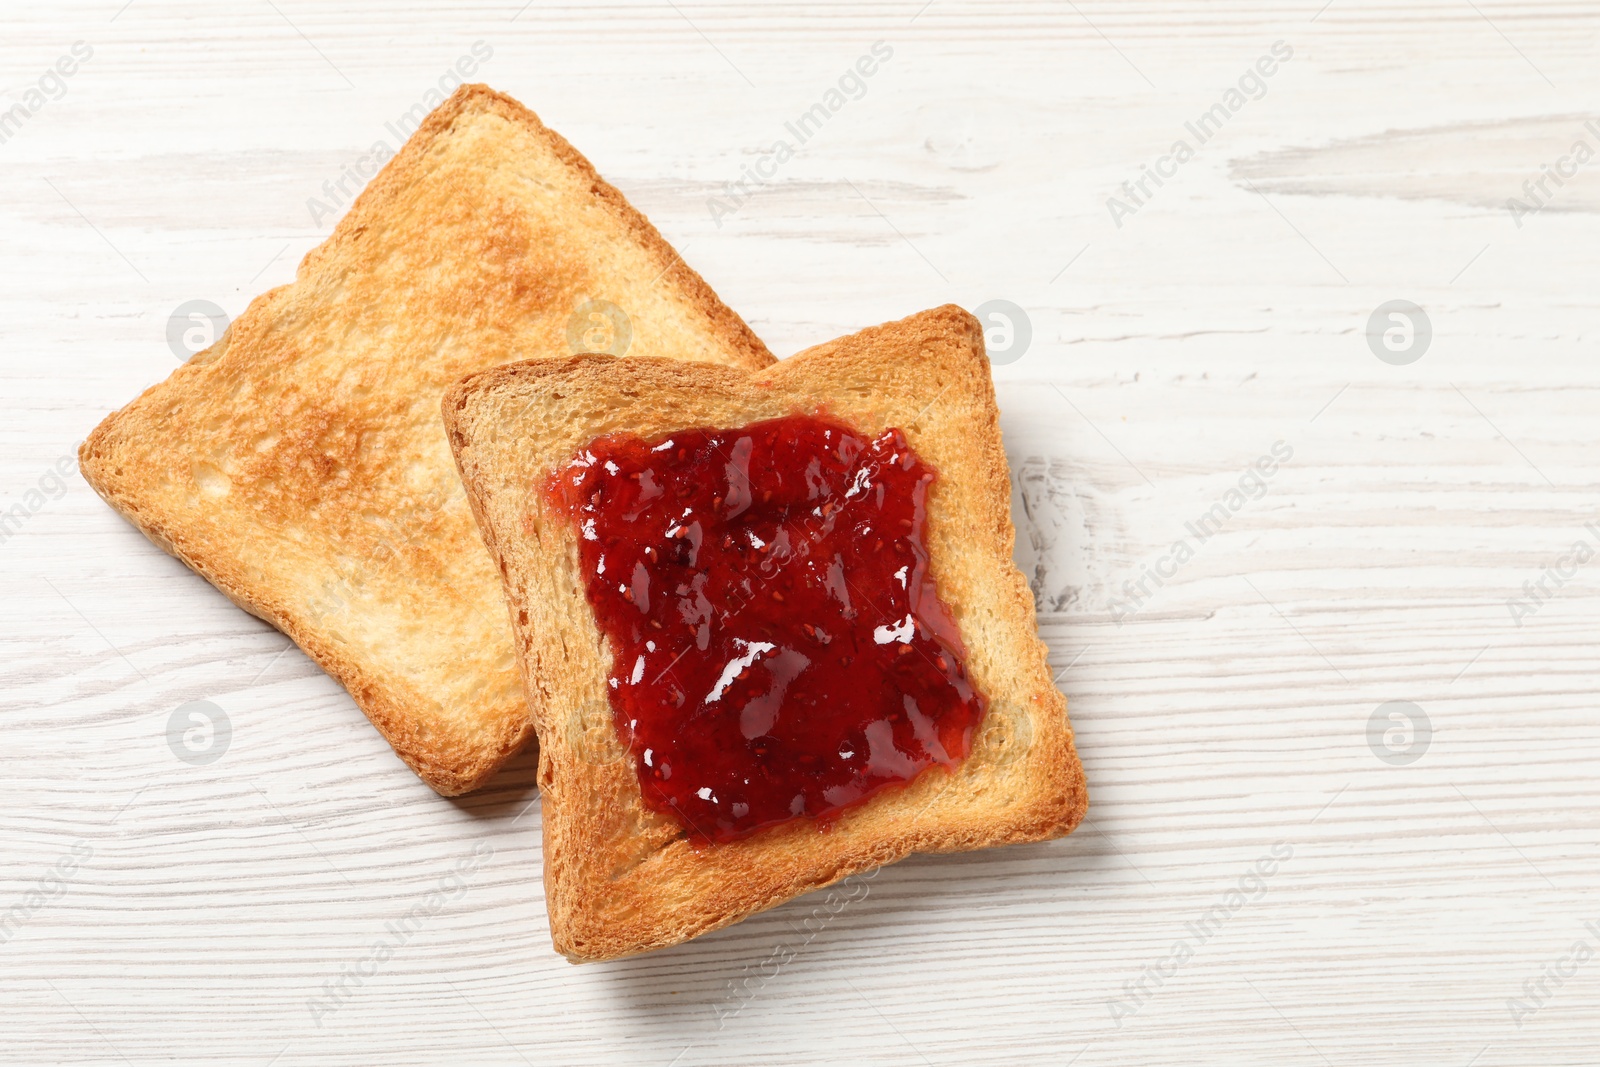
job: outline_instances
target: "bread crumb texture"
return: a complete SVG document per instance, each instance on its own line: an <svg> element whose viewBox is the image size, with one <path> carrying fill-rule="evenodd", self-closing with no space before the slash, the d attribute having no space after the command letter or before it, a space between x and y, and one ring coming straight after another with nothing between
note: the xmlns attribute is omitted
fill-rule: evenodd
<svg viewBox="0 0 1600 1067"><path fill-rule="evenodd" d="M520 104L483 86L465 86L439 107L365 190L327 241L304 257L294 283L257 297L218 343L100 424L79 453L84 476L114 508L248 611L279 627L345 686L405 762L440 793L457 795L481 784L532 736L501 584L470 515L440 420L440 395L461 376L509 361L570 352L575 313L594 301L623 310L631 337L625 354L763 368L773 361L764 346L586 160Z"/></svg>

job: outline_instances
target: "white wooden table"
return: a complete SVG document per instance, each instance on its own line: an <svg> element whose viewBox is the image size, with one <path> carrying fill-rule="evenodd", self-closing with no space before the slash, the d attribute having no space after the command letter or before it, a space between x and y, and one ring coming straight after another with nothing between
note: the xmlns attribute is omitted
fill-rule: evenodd
<svg viewBox="0 0 1600 1067"><path fill-rule="evenodd" d="M7 1063L1050 1064L1592 1064L1600 1061L1599 565L1579 562L1600 546L1600 330L1595 319L1600 163L1561 162L1595 116L1597 9L1576 0L1105 2L910 0L769 5L645 0L614 4L116 0L28 5L7 1L0 37L0 102L24 104L0 148L0 375L3 379L0 716L0 1059ZM1090 821L1067 841L899 864L834 915L806 898L684 947L620 963L573 967L551 952L540 884L539 803L526 759L471 798L440 800L403 768L336 683L113 515L63 460L101 416L174 369L167 319L186 300L210 300L234 316L333 227L311 204L479 40L492 52L476 76L521 98L589 155L780 354L936 303L1008 300L1026 311L1032 340L996 369L1017 490L1018 558L1032 578L1092 789ZM774 176L729 214L708 205L879 40L893 53ZM1394 299L1422 308L1432 340L1414 363L1384 362L1368 342L1368 316ZM202 699L225 711L232 734L212 763L180 761L167 736L176 709ZM1568 173L1513 218L1545 164ZM434 913L404 939L388 930L419 902Z"/></svg>

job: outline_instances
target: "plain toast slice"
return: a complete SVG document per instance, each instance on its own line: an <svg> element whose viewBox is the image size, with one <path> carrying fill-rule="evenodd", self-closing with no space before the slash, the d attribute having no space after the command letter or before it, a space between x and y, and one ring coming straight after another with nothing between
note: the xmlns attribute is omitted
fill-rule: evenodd
<svg viewBox="0 0 1600 1067"><path fill-rule="evenodd" d="M951 851L1058 837L1079 825L1088 799L1062 694L1054 687L1027 583L1014 564L1009 477L981 327L969 313L947 306L820 345L752 375L714 366L596 357L532 360L476 373L445 393L444 419L474 512L502 575L533 720L539 735L546 889L554 946L575 961L608 959L678 943L834 881L921 852ZM968 676L990 701L969 755L952 774L938 766L847 811L827 830L804 818L728 843L696 845L674 819L644 806L635 765L612 722L606 682L613 658L585 594L576 527L543 494L549 474L602 434L625 433L650 442L689 428L735 428L796 413L822 413L864 434L898 426L915 452L938 473L926 505L929 566L966 646Z"/></svg>
<svg viewBox="0 0 1600 1067"><path fill-rule="evenodd" d="M482 785L531 735L500 583L464 500L438 413L443 389L465 374L532 354L597 349L758 369L773 361L768 350L586 159L517 102L480 85L463 86L434 112L366 188L326 242L304 257L294 282L257 297L217 343L99 424L79 452L84 477L118 511L245 609L278 627L345 686L404 761L441 794L456 795Z"/></svg>

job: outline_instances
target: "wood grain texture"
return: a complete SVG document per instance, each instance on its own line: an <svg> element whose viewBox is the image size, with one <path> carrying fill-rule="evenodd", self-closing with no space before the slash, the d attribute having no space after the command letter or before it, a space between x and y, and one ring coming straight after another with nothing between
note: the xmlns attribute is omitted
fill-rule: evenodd
<svg viewBox="0 0 1600 1067"><path fill-rule="evenodd" d="M1505 204L1570 149L1594 114L1596 10L1584 2L1077 2L793 4L240 3L110 0L19 8L0 37L0 102L15 103L79 39L95 54L0 147L0 312L6 420L0 421L0 512L25 511L0 546L4 774L0 778L0 933L0 1060L8 1063L1053 1064L1592 1064L1600 1010L1597 922L1599 571L1559 564L1600 516L1595 308L1600 161L1579 168L1518 226ZM779 354L942 302L1014 301L1030 316L1032 345L996 371L1020 541L1094 798L1085 828L1061 843L903 862L844 906L809 897L679 949L575 969L549 950L532 766L516 764L482 794L443 801L406 772L338 685L111 514L76 476L50 473L101 416L171 370L166 319L183 300L210 299L235 315L332 229L308 207L478 39L495 49L477 76L525 101L596 163ZM1106 207L1281 39L1294 56L1118 228ZM754 195L718 219L708 206L880 39L894 54ZM1434 338L1418 363L1392 367L1367 348L1367 316L1393 298L1423 306ZM233 737L213 764L182 763L166 741L173 711L203 698L227 712ZM1434 734L1415 763L1387 764L1368 745L1368 719L1388 700L1423 707ZM1226 494L1279 441L1294 453L1236 510ZM1158 566L1173 573L1131 614L1125 589ZM1553 595L1516 621L1507 602L1541 579ZM1185 527L1221 501L1227 520L1201 544ZM1253 899L1216 918L1243 878ZM1162 565L1185 536L1193 556Z"/></svg>

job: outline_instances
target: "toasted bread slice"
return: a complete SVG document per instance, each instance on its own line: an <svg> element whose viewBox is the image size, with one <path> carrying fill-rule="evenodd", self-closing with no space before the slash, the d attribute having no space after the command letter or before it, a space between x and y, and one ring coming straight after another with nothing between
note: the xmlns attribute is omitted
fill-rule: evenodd
<svg viewBox="0 0 1600 1067"><path fill-rule="evenodd" d="M434 112L364 191L327 241L304 257L294 283L258 296L216 344L101 423L79 452L83 475L114 508L245 609L280 628L346 688L404 761L438 792L453 796L480 785L531 736L500 585L463 497L439 417L440 394L462 375L528 354L598 349L759 369L773 361L763 344L578 152L510 97L478 85L462 87Z"/></svg>
<svg viewBox="0 0 1600 1067"><path fill-rule="evenodd" d="M577 357L510 364L470 376L444 395L444 419L474 512L504 579L530 706L539 736L546 888L554 946L574 961L603 960L678 943L842 878L920 852L951 851L1058 837L1077 827L1086 809L1087 793L1062 695L1053 685L1027 585L1014 564L1008 473L981 327L969 313L947 306L820 345L756 374L662 361ZM675 820L645 807L634 763L611 721L606 684L612 656L586 597L575 525L548 502L541 488L551 472L600 435L623 432L651 441L691 427L738 427L799 412L820 412L865 434L896 426L937 476L927 502L926 543L938 592L961 630L968 676L990 702L968 757L951 773L938 766L847 811L829 828L802 818L729 843L695 845Z"/></svg>

